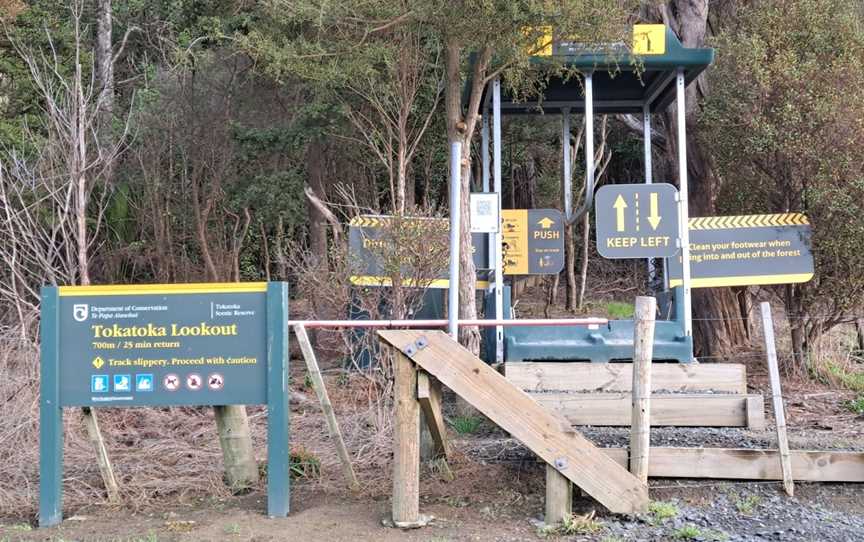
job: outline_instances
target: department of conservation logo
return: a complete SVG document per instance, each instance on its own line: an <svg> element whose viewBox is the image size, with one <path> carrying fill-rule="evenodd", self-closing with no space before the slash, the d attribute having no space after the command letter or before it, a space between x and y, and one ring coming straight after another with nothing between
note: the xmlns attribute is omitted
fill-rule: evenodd
<svg viewBox="0 0 864 542"><path fill-rule="evenodd" d="M89 312L87 304L73 304L73 317L76 321L81 322L85 321L88 317Z"/></svg>

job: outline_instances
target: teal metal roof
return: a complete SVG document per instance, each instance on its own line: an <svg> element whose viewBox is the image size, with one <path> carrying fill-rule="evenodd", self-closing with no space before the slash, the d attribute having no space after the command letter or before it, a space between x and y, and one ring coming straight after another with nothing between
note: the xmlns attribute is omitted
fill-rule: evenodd
<svg viewBox="0 0 864 542"><path fill-rule="evenodd" d="M671 30L667 28L665 52L659 55L632 55L624 45L615 45L601 49L589 49L577 44L559 43L553 44L552 56L537 56L530 59L540 70L544 66L565 66L581 72L593 72L594 114L613 113L641 113L644 104L648 103L652 112L663 111L675 98L676 71L680 68L684 69L686 85L697 78L714 60L714 48L685 48ZM516 101L506 92L506 85L502 85L502 114L523 114L558 113L567 106L575 113L585 110L582 83L577 76L568 78L554 77L549 80L541 96L523 101Z"/></svg>

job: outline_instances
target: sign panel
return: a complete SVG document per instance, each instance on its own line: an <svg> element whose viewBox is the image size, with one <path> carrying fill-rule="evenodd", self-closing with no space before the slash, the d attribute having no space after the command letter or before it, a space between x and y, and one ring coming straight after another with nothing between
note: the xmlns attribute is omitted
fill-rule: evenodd
<svg viewBox="0 0 864 542"><path fill-rule="evenodd" d="M389 286L391 278L385 274L380 257L375 250L376 246L385 242L387 222L391 217L384 215L365 215L351 219L349 226L349 251L355 266L354 273L350 278L351 284L366 286ZM488 246L487 235L482 233L472 233L473 252L475 268L479 270L489 269ZM447 288L449 284L447 276L447 261L443 261L441 276L429 284L429 288ZM405 218L409 221L422 221L433 220L438 221L443 234L441 242L448 243L449 222L445 219L415 218ZM484 288L488 285L487 281L478 281L477 288Z"/></svg>
<svg viewBox="0 0 864 542"><path fill-rule="evenodd" d="M623 184L602 186L597 192L595 198L595 214L597 245L598 251L603 257L612 259L633 258L670 257L677 253L679 231L678 192L672 184L659 183L655 184Z"/></svg>
<svg viewBox="0 0 864 542"><path fill-rule="evenodd" d="M469 202L471 219L470 224L472 233L497 233L500 228L500 221L498 199L498 193L471 193Z"/></svg>
<svg viewBox="0 0 864 542"><path fill-rule="evenodd" d="M811 246L811 227L806 216L798 213L781 214L705 217L691 218L689 222L691 287L710 287L783 284L808 282L813 276L814 268ZM682 282L681 257L680 253L668 261L669 286L680 286Z"/></svg>
<svg viewBox="0 0 864 542"><path fill-rule="evenodd" d="M502 210L502 246L503 274L508 275L545 274L557 274L564 268L564 222L560 211L553 209L531 209L529 210Z"/></svg>
<svg viewBox="0 0 864 542"><path fill-rule="evenodd" d="M62 522L63 443L64 439L63 406L104 406L121 407L144 406L250 404L267 404L267 514L272 517L286 517L290 507L288 348L288 290L286 282L161 285L45 287L41 288L40 323L39 525L44 528Z"/></svg>
<svg viewBox="0 0 864 542"><path fill-rule="evenodd" d="M102 287L59 287L59 299L60 398L62 406L132 406L266 404L267 345L266 340L266 283L247 283L205 292L185 285L165 286L158 293L146 292L147 287L108 286Z"/></svg>
<svg viewBox="0 0 864 542"><path fill-rule="evenodd" d="M637 55L661 55L665 54L666 46L666 27L662 24L638 24L633 26L633 53Z"/></svg>

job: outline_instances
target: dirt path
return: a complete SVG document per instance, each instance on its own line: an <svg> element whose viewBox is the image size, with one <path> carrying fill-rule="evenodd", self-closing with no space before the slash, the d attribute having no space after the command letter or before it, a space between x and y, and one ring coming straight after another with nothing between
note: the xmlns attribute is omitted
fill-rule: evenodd
<svg viewBox="0 0 864 542"><path fill-rule="evenodd" d="M457 482L446 483L425 472L421 510L437 518L429 527L412 531L401 531L381 526L390 508L386 494L355 497L344 492L324 490L317 483L300 483L292 493L292 513L287 519L266 519L263 492L235 498L164 502L157 508L150 508L137 513L104 507L80 510L57 528L31 531L29 525L8 520L0 529L0 541L168 542L239 541L247 542L312 541L334 542L373 541L447 542L452 541L514 541L551 539L605 541L723 540L846 541L860 540L864 529L864 484L798 484L796 498L785 498L778 483L739 483L702 481L652 480L652 499L659 503L653 512L637 517L614 516L598 511L597 519L585 525L584 532L563 536L543 536L536 523L542 514L543 476L539 465L532 463L464 466L456 471ZM575 504L575 513L584 514L597 509L593 500L579 498Z"/></svg>

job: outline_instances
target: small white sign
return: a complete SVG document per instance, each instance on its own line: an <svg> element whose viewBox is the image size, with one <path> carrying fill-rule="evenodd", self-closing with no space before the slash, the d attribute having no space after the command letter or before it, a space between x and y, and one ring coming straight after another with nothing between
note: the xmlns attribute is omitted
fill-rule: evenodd
<svg viewBox="0 0 864 542"><path fill-rule="evenodd" d="M471 233L497 233L500 228L500 219L497 193L470 193L470 209Z"/></svg>

